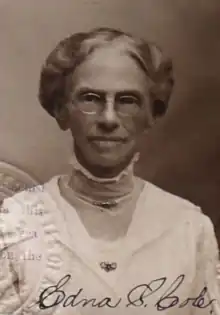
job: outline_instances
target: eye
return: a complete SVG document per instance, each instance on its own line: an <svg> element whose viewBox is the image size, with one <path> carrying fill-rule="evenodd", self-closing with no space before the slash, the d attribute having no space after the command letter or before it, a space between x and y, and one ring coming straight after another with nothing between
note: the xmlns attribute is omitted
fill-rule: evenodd
<svg viewBox="0 0 220 315"><path fill-rule="evenodd" d="M89 113L95 113L99 111L101 107L102 103L102 99L101 95L98 94L93 92L82 92L84 93L80 93L77 100L76 101L77 106L82 112Z"/></svg>
<svg viewBox="0 0 220 315"><path fill-rule="evenodd" d="M125 115L134 115L139 111L142 104L141 99L136 96L129 94L127 95L120 95L116 101L117 105L117 109L120 114Z"/></svg>
<svg viewBox="0 0 220 315"><path fill-rule="evenodd" d="M140 102L138 98L133 96L127 95L123 96L120 96L119 101L120 104L128 104L133 105L131 104L135 105L138 105Z"/></svg>
<svg viewBox="0 0 220 315"><path fill-rule="evenodd" d="M85 93L81 95L80 96L80 101L88 103L99 102L101 101L101 97L97 94L90 92L86 93Z"/></svg>

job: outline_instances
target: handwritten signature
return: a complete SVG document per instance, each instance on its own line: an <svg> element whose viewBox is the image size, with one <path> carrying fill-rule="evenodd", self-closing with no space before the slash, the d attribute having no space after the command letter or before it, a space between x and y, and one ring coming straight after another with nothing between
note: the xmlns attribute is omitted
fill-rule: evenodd
<svg viewBox="0 0 220 315"><path fill-rule="evenodd" d="M78 306L85 307L87 306L101 308L105 307L112 308L117 308L122 302L122 298L120 298L114 302L112 298L107 296L100 300L95 299L97 298L82 298L83 288L80 288L75 294L67 295L63 289L63 287L71 280L71 275L67 274L55 285L47 287L44 291L42 291L37 302L40 309L47 309L59 305L63 307L74 307ZM190 297L182 301L176 292L183 283L186 276L182 274L176 278L164 292L160 296L154 305L157 311L162 311L173 307L182 308L189 306L200 309L210 308L210 315L213 312L212 307L213 303L218 300L214 299L210 300L208 294L208 288L204 287L199 294L194 297ZM134 307L139 308L148 306L147 299L163 288L167 281L167 277L164 277L153 280L147 284L141 284L131 289L126 296L127 303L126 301L125 307Z"/></svg>
<svg viewBox="0 0 220 315"><path fill-rule="evenodd" d="M164 293L160 297L157 301L154 306L158 311L162 311L174 307L183 308L191 303L191 306L196 308L203 309L211 307L213 303L218 300L214 299L210 300L208 294L208 288L204 287L198 295L194 297L190 297L183 301L181 301L180 297L175 294L177 290L181 285L184 281L186 275L180 275L175 279ZM167 277L162 277L152 281L148 284L142 284L135 287L128 293L127 298L128 300L127 307L131 306L140 307L147 307L146 299L151 296L162 288L167 281Z"/></svg>

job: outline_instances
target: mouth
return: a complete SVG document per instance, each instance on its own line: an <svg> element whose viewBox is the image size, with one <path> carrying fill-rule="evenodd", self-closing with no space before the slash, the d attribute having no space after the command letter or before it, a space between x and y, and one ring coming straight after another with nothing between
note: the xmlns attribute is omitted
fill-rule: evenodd
<svg viewBox="0 0 220 315"><path fill-rule="evenodd" d="M128 139L121 137L105 137L98 136L94 137L90 137L89 140L92 141L101 141L105 142L103 141L112 142L124 142Z"/></svg>
<svg viewBox="0 0 220 315"><path fill-rule="evenodd" d="M98 149L103 150L108 149L106 150L118 148L120 146L124 143L125 143L125 139L119 138L104 138L98 137L90 140L91 144L97 148Z"/></svg>

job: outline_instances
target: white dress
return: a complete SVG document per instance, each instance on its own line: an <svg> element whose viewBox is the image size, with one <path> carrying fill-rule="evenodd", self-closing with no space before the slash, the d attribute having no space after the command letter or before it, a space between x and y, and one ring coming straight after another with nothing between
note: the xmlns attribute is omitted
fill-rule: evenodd
<svg viewBox="0 0 220 315"><path fill-rule="evenodd" d="M218 250L212 224L209 218L201 213L200 209L189 202L166 192L147 182L137 202L133 218L125 238L120 241L109 243L99 242L90 237L75 210L60 194L58 186L58 177L54 177L51 181L30 191L25 191L5 200L0 217L1 245L0 268L0 314L20 315L33 314L46 315L51 314L74 315L109 315L161 314L166 315L206 315L211 314L220 315L220 296L216 268L218 257Z"/></svg>

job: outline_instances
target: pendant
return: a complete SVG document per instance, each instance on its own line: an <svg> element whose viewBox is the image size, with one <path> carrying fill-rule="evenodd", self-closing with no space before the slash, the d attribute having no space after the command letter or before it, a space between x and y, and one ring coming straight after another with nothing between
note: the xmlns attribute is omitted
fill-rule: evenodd
<svg viewBox="0 0 220 315"><path fill-rule="evenodd" d="M114 271L117 267L117 263L115 262L111 263L107 262L101 262L100 265L101 268L107 272Z"/></svg>
<svg viewBox="0 0 220 315"><path fill-rule="evenodd" d="M118 203L116 202L118 201L113 200L111 201L102 201L104 202L100 201L93 201L93 205L96 206L101 207L107 209L109 209L113 207L116 207Z"/></svg>

